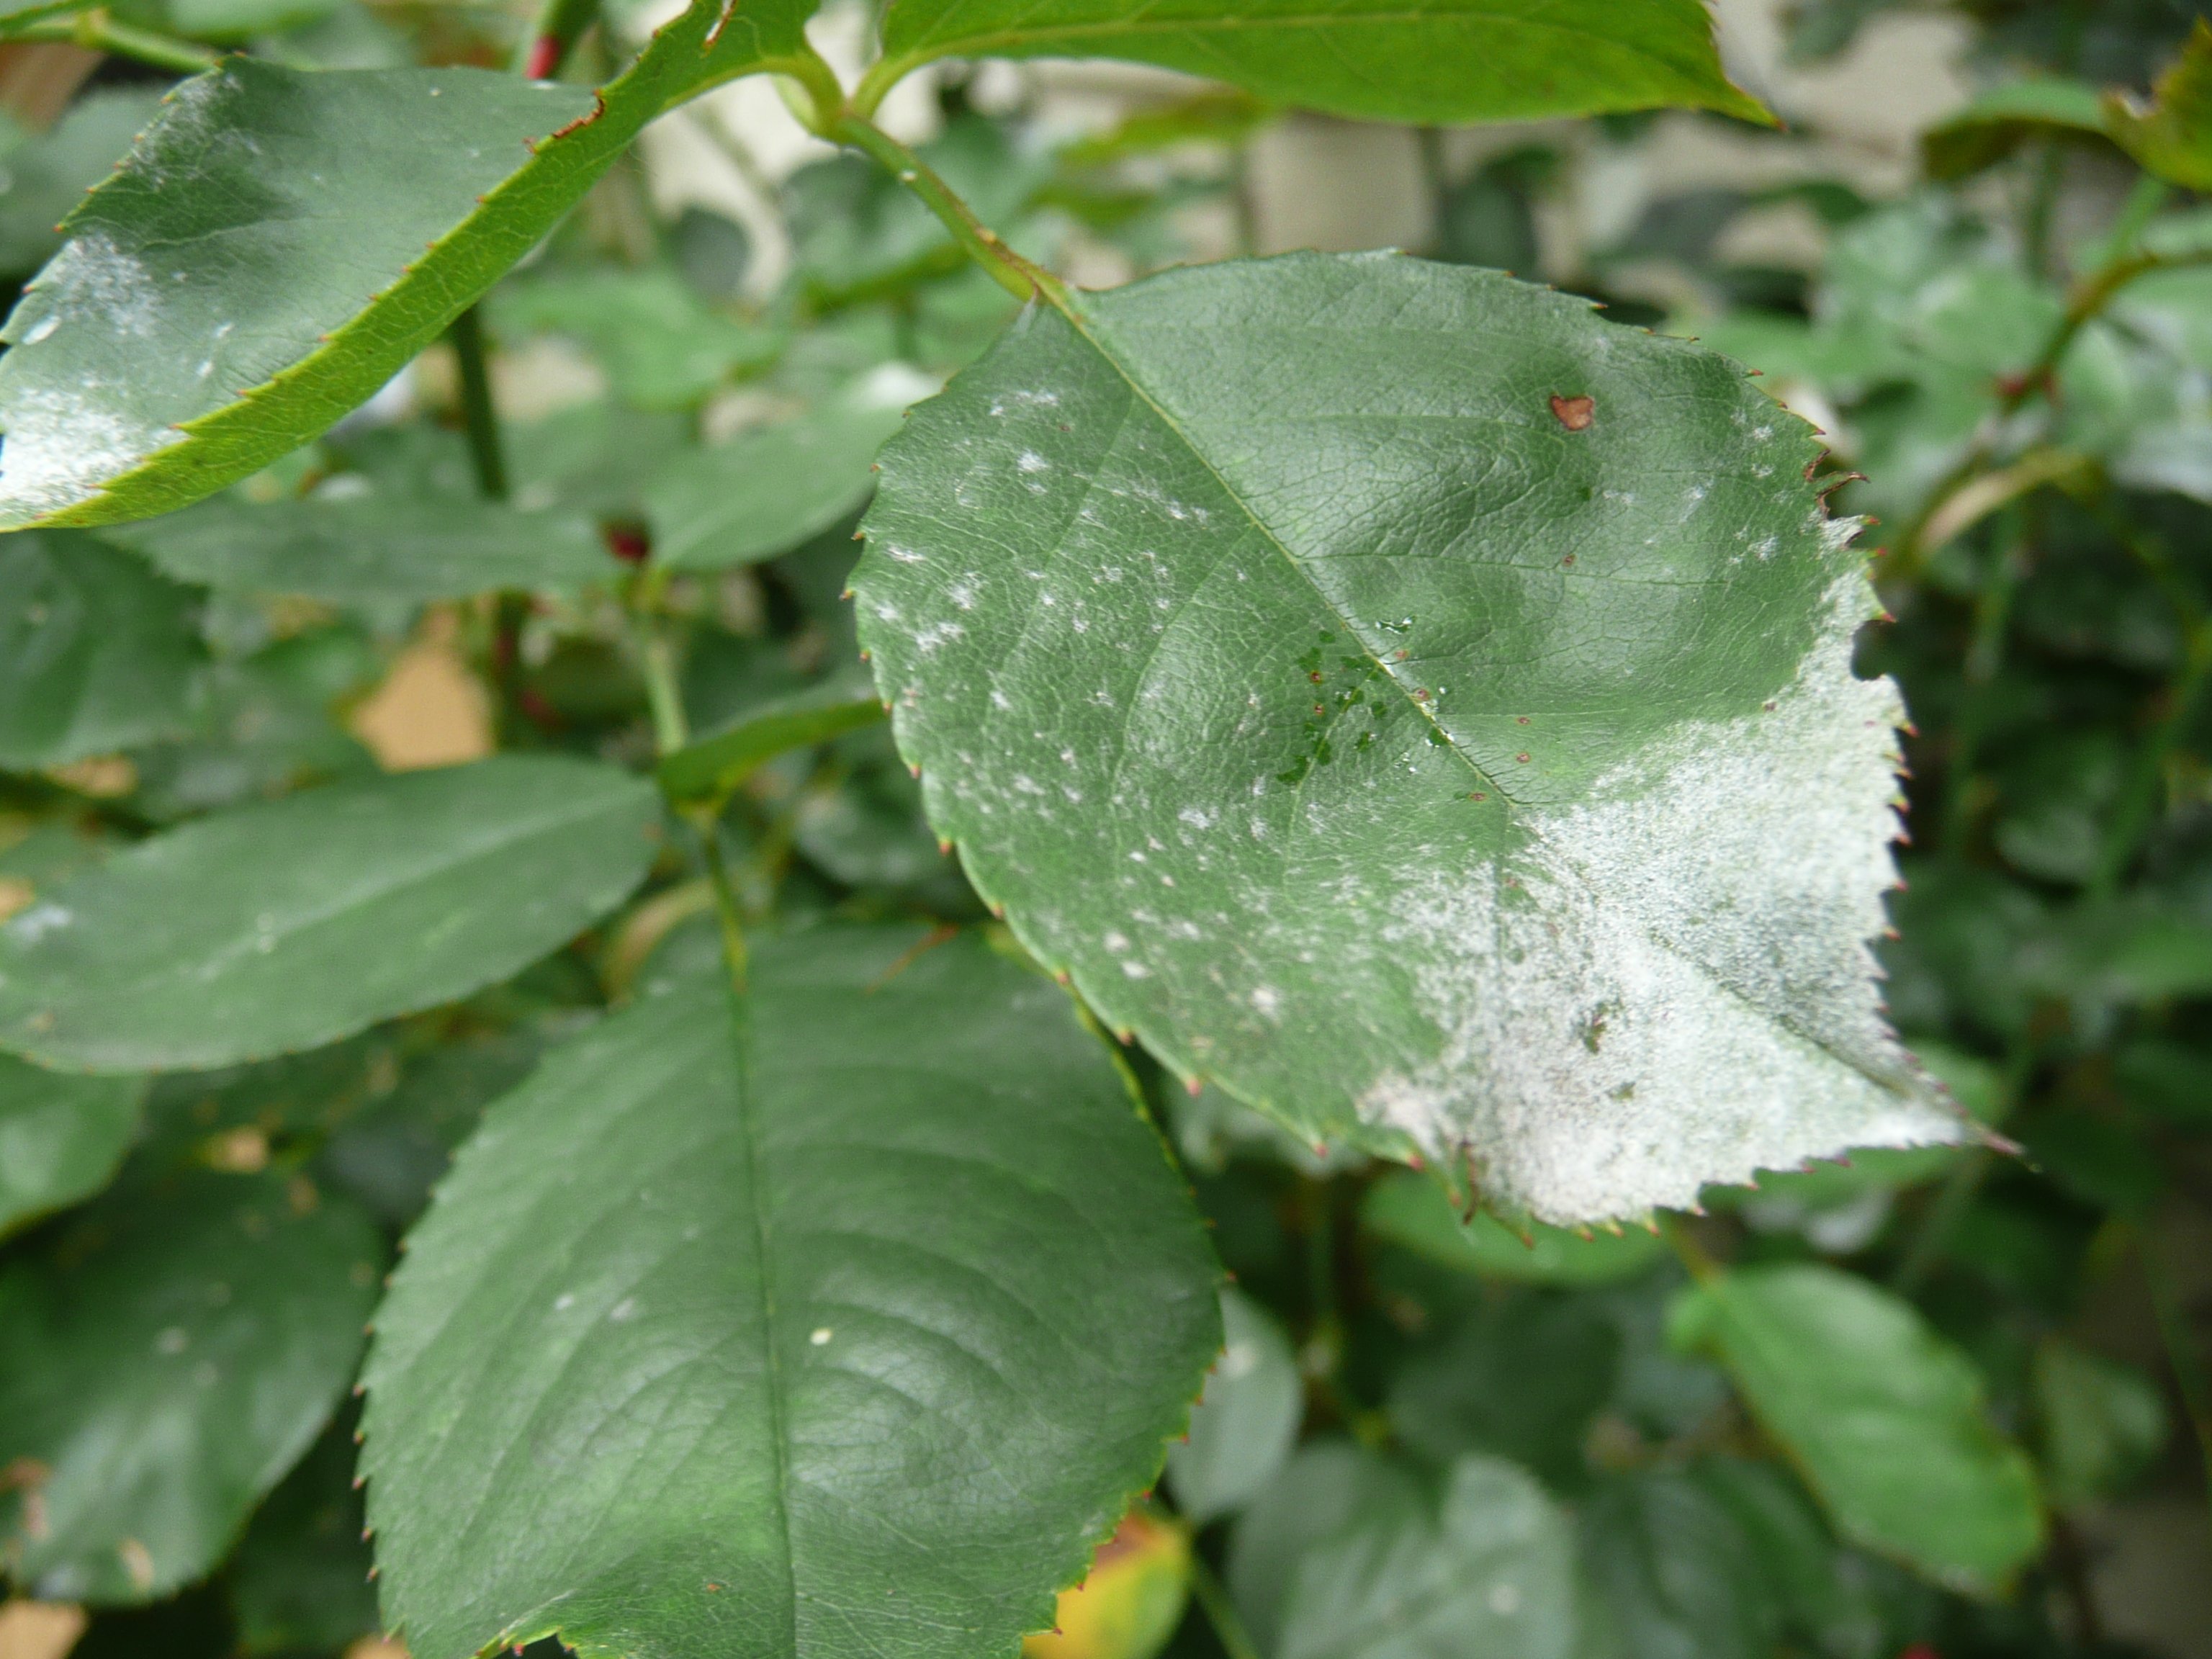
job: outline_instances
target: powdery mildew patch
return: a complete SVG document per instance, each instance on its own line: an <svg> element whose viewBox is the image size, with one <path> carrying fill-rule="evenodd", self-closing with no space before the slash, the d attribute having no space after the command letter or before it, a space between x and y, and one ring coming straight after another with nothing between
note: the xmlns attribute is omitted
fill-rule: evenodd
<svg viewBox="0 0 2212 1659"><path fill-rule="evenodd" d="M1864 578L1854 574L1831 591L1827 623L1790 686L1757 714L1686 723L1632 763L1607 775L1572 808L1528 812L1528 845L1509 860L1416 880L1400 893L1383 939L1413 964L1422 1009L1445 1039L1435 1060L1416 1072L1381 1075L1358 1102L1366 1121L1403 1133L1437 1159L1470 1159L1487 1194L1550 1222L1587 1222L1694 1204L1699 1188L1862 1146L1957 1143L1971 1133L1914 1067L1885 1024L1870 940L1886 924L1881 895L1893 884L1899 696L1889 680L1860 681L1850 672L1851 638L1875 606Z"/></svg>

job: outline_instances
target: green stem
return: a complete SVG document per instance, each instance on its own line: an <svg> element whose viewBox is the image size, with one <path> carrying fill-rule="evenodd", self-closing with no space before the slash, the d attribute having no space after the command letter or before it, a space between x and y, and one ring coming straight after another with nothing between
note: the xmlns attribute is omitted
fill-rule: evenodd
<svg viewBox="0 0 2212 1659"><path fill-rule="evenodd" d="M2157 1255L2154 1241L2148 1231L2141 1231L2136 1237L2147 1286L2166 1358L2191 1425L2204 1468L2207 1501L2212 1504L2212 1383L2190 1327L2186 1310Z"/></svg>
<svg viewBox="0 0 2212 1659"><path fill-rule="evenodd" d="M1954 1229L1972 1204L1991 1170L1993 1155L1985 1149L1977 1147L1966 1152L1952 1169L1929 1207L1891 1279L1891 1288L1907 1297L1916 1291L1942 1258Z"/></svg>
<svg viewBox="0 0 2212 1659"><path fill-rule="evenodd" d="M2212 623L2201 620L2188 629L2184 671L2166 694L2167 705L2148 738L2138 746L2112 819L2087 890L2095 897L2109 897L2134 858L2153 817L2168 761L2193 720L2212 674Z"/></svg>
<svg viewBox="0 0 2212 1659"><path fill-rule="evenodd" d="M847 112L825 124L822 136L867 154L922 201L951 231L963 249L1008 291L1025 301L1041 297L1058 302L1064 291L1056 279L1007 246L914 152L861 116Z"/></svg>
<svg viewBox="0 0 2212 1659"><path fill-rule="evenodd" d="M1659 1231L1695 1282L1707 1285L1718 1279L1724 1270L1689 1230L1686 1218L1677 1213L1662 1212L1657 1218Z"/></svg>
<svg viewBox="0 0 2212 1659"><path fill-rule="evenodd" d="M678 806L670 802L693 836L695 852L709 883L732 991L742 1000L749 984L749 957L739 902L720 842L717 812L712 805ZM688 723L683 707L673 647L653 612L658 599L658 586L632 595L631 613L647 631L641 659L654 726L656 749L663 757L683 747L688 739Z"/></svg>
<svg viewBox="0 0 2212 1659"><path fill-rule="evenodd" d="M864 120L871 119L884 99L896 83L920 64L920 60L910 58L883 58L869 68L850 96L848 106L852 113Z"/></svg>
<svg viewBox="0 0 2212 1659"><path fill-rule="evenodd" d="M646 642L642 655L650 711L654 729L657 754L665 757L685 747L689 740L688 723L677 683L673 647L664 634L656 629Z"/></svg>
<svg viewBox="0 0 2212 1659"><path fill-rule="evenodd" d="M184 75L194 75L216 67L222 55L212 48L113 20L104 8L95 8L67 16L44 18L0 30L0 41L65 41Z"/></svg>
<svg viewBox="0 0 2212 1659"><path fill-rule="evenodd" d="M2197 1351L2197 1337L2190 1329L2190 1316L2171 1279L2148 1230L2136 1230L2135 1246L2143 1260L2143 1285L2150 1293L2150 1309L2159 1326L2159 1339L2166 1348L2166 1363L2174 1375L2174 1385L2181 1393L2181 1409L2186 1410L2205 1471L2205 1500L2212 1503L2212 1379L2206 1376L2203 1354Z"/></svg>
<svg viewBox="0 0 2212 1659"><path fill-rule="evenodd" d="M2022 252L2029 276L2039 281L2051 272L2051 233L2056 200L2062 175L2063 156L2057 140L2047 137L2040 143L2034 156L2027 204L2022 216Z"/></svg>
<svg viewBox="0 0 2212 1659"><path fill-rule="evenodd" d="M577 42L598 19L599 0L544 0L535 21L521 43L515 61L515 71L534 81L554 78Z"/></svg>
<svg viewBox="0 0 2212 1659"><path fill-rule="evenodd" d="M1191 1588L1194 1597L1213 1631L1228 1659L1260 1659L1259 1652L1218 1576L1194 1546L1190 1558Z"/></svg>
<svg viewBox="0 0 2212 1659"><path fill-rule="evenodd" d="M2126 286L2153 272L2212 263L2212 249L2175 255L2119 252L2075 287L2063 314L2027 370L2008 382L2000 396L1994 424L1999 430L2033 398L2052 395L2057 369L2082 329L2101 314ZM1929 550L1928 532L1931 524L1941 522L1954 497L1973 485L1994 459L1996 432L1980 440L1931 493L1925 506L1909 522L1886 555L1881 573L1885 580L1899 580L1915 572Z"/></svg>
<svg viewBox="0 0 2212 1659"><path fill-rule="evenodd" d="M1299 1206L1304 1224L1310 1323L1304 1358L1307 1375L1317 1382L1332 1386L1341 1360L1343 1326L1337 1293L1336 1275L1337 1238L1332 1189L1327 1181L1309 1179L1303 1183Z"/></svg>
<svg viewBox="0 0 2212 1659"><path fill-rule="evenodd" d="M2001 536L1996 565L1976 599L1973 637L1964 664L1965 699L1954 732L1954 749L1945 775L1941 851L1951 861L1962 861L1975 805L1972 787L1981 739L1994 703L1993 689L2002 662L2011 607L2025 561L2015 534ZM2017 514L2008 514L2008 530L2016 530Z"/></svg>
<svg viewBox="0 0 2212 1659"><path fill-rule="evenodd" d="M480 493L489 500L503 501L507 497L508 487L500 427L489 380L485 336L478 307L473 305L455 318L448 331L459 366L460 399L468 445Z"/></svg>

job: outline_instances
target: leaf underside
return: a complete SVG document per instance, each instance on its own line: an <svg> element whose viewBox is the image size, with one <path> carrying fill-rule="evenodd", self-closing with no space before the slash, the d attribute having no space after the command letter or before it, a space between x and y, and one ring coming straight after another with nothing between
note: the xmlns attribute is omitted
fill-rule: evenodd
<svg viewBox="0 0 2212 1659"><path fill-rule="evenodd" d="M1208 1078L1308 1137L1340 1135L1472 1168L1495 1201L1566 1223L1692 1203L1699 1187L1862 1145L1953 1140L1962 1130L1885 1027L1869 939L1886 925L1899 708L1893 686L1853 678L1851 638L1875 605L1861 562L1806 479L1819 446L1727 362L1691 344L1602 323L1587 304L1486 272L1387 255L1304 256L1189 270L1035 311L888 444L855 586L860 632L933 821L1033 951L1185 1076Z"/></svg>
<svg viewBox="0 0 2212 1659"><path fill-rule="evenodd" d="M532 1081L492 1109L416 1233L379 1322L368 1371L365 1462L387 1622L419 1659L450 1659L554 1633L586 1655L785 1656L833 1649L958 1659L1011 1654L1157 1471L1220 1340L1214 1273L1199 1224L1152 1134L1055 988L967 936L934 947L920 930L825 929L762 946L745 1005L704 977L617 1014L547 1059Z"/></svg>

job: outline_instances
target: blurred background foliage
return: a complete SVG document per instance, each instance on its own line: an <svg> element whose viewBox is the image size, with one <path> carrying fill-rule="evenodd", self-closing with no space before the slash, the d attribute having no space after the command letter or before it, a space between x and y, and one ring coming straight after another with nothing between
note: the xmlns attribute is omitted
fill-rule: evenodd
<svg viewBox="0 0 2212 1659"><path fill-rule="evenodd" d="M1146 70L1055 65L945 67L902 88L884 116L1022 251L1094 286L1231 252L1385 245L1511 270L1601 299L1619 320L1704 337L1828 434L1837 510L1867 514L1888 619L1864 636L1863 668L1899 677L1914 719L1889 1000L1907 1040L2018 1151L1878 1154L1719 1192L1673 1236L1521 1238L1455 1215L1425 1180L1285 1138L1225 1099L1182 1097L1133 1054L1235 1277L1229 1353L1156 1502L1133 1516L1035 1659L1304 1659L1483 1654L1482 1534L1565 1515L1584 1651L1631 1659L2212 1654L2212 209L2179 86L2148 103L2205 9L2178 0L1744 0L1719 8L1731 68L1791 123L1778 134L1692 114L1457 132L1350 126ZM483 309L505 436L495 477L463 435L456 359L440 349L326 438L216 501L48 556L23 538L0 545L0 612L74 605L81 649L128 667L69 732L0 730L0 911L151 829L349 773L544 748L649 761L653 713L612 588L642 582L680 641L682 695L696 732L853 693L860 674L842 592L875 447L908 403L981 353L1012 305L880 171L805 139L764 83L742 83L665 120ZM391 1250L484 1103L526 1073L545 1043L714 944L704 890L672 865L629 912L502 988L311 1054L220 1074L172 1077L78 1115L71 1188L0 1213L6 1261L74 1261L112 1248L106 1216L185 1170L361 1212ZM1838 1277L1911 1301L1987 1422L2033 1457L2044 1540L2019 1573L1980 1583L1928 1568L1957 1538L1917 1548L1848 1516L1821 1471L1778 1457L1766 1428L1784 1412L1686 1286L1717 1260L1829 1295L1882 1370L1881 1326ZM17 1601L0 1618L9 1656L377 1652L346 1413L251 1516L216 1510L204 1582L152 1606L93 1611ZM774 761L744 779L720 823L755 926L793 928L829 914L986 921L879 726ZM19 285L57 246L53 222L123 152L172 75L54 40L0 49L0 272ZM324 66L509 61L521 23L508 7L445 0L131 0L115 21ZM439 537L576 546L571 589L487 597L439 590ZM288 592L267 574L319 547L376 562L376 581ZM603 70L654 14L613 8L573 72ZM1851 1479L1879 1489L1885 1460L1942 1455L1910 1436L1856 1451ZM858 13L834 11L817 32L850 59Z"/></svg>

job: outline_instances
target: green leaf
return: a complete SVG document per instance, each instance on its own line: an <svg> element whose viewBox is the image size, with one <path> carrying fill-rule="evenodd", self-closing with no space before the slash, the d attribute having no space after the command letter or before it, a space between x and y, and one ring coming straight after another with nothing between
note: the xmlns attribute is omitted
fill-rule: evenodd
<svg viewBox="0 0 2212 1659"><path fill-rule="evenodd" d="M805 416L741 435L729 443L682 453L647 485L644 498L656 562L675 569L715 569L773 558L849 520L866 504L873 485L872 463L883 441L901 428L908 404L934 390L934 382L895 363L874 373L836 403Z"/></svg>
<svg viewBox="0 0 2212 1659"><path fill-rule="evenodd" d="M1727 81L1713 47L1711 20L1697 0L1648 0L1632 6L1606 0L1358 0L1352 4L1271 0L893 0L882 25L886 64L870 77L881 86L921 63L945 57L1104 57L1152 64L1231 83L1270 100L1344 115L1407 122L1504 121L1685 104L1771 125L1764 106Z"/></svg>
<svg viewBox="0 0 2212 1659"><path fill-rule="evenodd" d="M1665 1253L1660 1238L1642 1228L1585 1236L1539 1223L1528 1224L1524 1233L1480 1211L1462 1218L1440 1182L1414 1171L1395 1171L1370 1186L1362 1203L1361 1221L1368 1231L1443 1265L1488 1277L1562 1285L1600 1285L1637 1277Z"/></svg>
<svg viewBox="0 0 2212 1659"><path fill-rule="evenodd" d="M1571 1486L1583 1474L1583 1441L1590 1423L1613 1395L1623 1344L1619 1328L1595 1299L1526 1293L1510 1298L1486 1300L1443 1340L1416 1353L1393 1378L1386 1405L1391 1425L1405 1444L1440 1463L1473 1451L1511 1457L1559 1486Z"/></svg>
<svg viewBox="0 0 2212 1659"><path fill-rule="evenodd" d="M2041 1466L2054 1506L2070 1510L2116 1494L2147 1469L2166 1443L2171 1425L2160 1388L2135 1367L2088 1351L2059 1338L2048 1336L2036 1349L2032 1376L2036 1414L2040 1428Z"/></svg>
<svg viewBox="0 0 2212 1659"><path fill-rule="evenodd" d="M1168 1449L1167 1467L1179 1513L1197 1527L1243 1507L1272 1479L1291 1450L1304 1413L1304 1386L1288 1336L1265 1307L1236 1290L1221 1292L1225 1347L1206 1379L1204 1395L1192 1413L1187 1439Z"/></svg>
<svg viewBox="0 0 2212 1659"><path fill-rule="evenodd" d="M2178 59L2160 76L2147 104L2070 78L2036 76L1995 86L1929 131L1922 139L1923 160L1931 177L1955 180L1989 167L2035 137L2110 142L2156 178L2199 191L2212 187L2212 28L2199 17Z"/></svg>
<svg viewBox="0 0 2212 1659"><path fill-rule="evenodd" d="M1570 1224L1691 1202L1698 1186L1860 1145L1954 1140L1963 1133L1884 1026L1867 940L1886 927L1899 702L1892 685L1853 678L1851 637L1875 606L1861 565L1804 476L1820 451L1808 429L1698 346L1607 325L1585 303L1486 272L1376 253L1215 264L1040 306L887 445L856 587L860 631L933 823L1037 958L1067 973L1105 1022L1316 1141L1352 1135L1478 1176L1498 1204Z"/></svg>
<svg viewBox="0 0 2212 1659"><path fill-rule="evenodd" d="M242 1654L298 1655L307 1652L341 1653L357 1638L378 1630L370 1549L363 1537L365 1505L353 1482L355 1449L351 1413L341 1413L307 1454L257 1510L226 1574Z"/></svg>
<svg viewBox="0 0 2212 1659"><path fill-rule="evenodd" d="M958 879L958 866L937 841L921 811L920 789L900 763L887 732L869 726L838 740L820 774L799 798L793 817L793 843L810 862L836 880L850 886L912 887L941 878Z"/></svg>
<svg viewBox="0 0 2212 1659"><path fill-rule="evenodd" d="M778 331L739 321L706 305L673 269L582 270L536 276L495 294L492 319L500 331L547 331L579 337L603 361L616 393L629 403L647 409L688 408L703 399L735 370L759 368L774 361L784 342Z"/></svg>
<svg viewBox="0 0 2212 1659"><path fill-rule="evenodd" d="M2212 189L2212 26L2199 15L2178 59L2159 77L2147 108L2119 93L2108 93L2103 100L2106 125L2112 138L2148 172L2162 179L2197 191Z"/></svg>
<svg viewBox="0 0 2212 1659"><path fill-rule="evenodd" d="M544 1044L540 1036L526 1029L448 1043L410 1063L392 1092L375 1101L327 1139L317 1164L328 1179L368 1206L380 1220L398 1229L410 1225L422 1211L437 1181L442 1178L454 1150L466 1139L491 1101L519 1085L535 1066Z"/></svg>
<svg viewBox="0 0 2212 1659"><path fill-rule="evenodd" d="M0 270L20 276L34 270L63 245L56 226L130 149L133 137L153 117L160 100L160 89L134 86L98 88L78 98L51 131L29 139L7 155L0 190Z"/></svg>
<svg viewBox="0 0 2212 1659"><path fill-rule="evenodd" d="M760 764L793 749L816 744L883 720L884 706L873 697L839 698L816 694L800 694L748 713L736 726L671 753L660 762L658 774L661 787L670 799L679 803L723 799Z"/></svg>
<svg viewBox="0 0 2212 1659"><path fill-rule="evenodd" d="M1458 1459L1444 1474L1441 1492L1432 1495L1403 1472L1386 1466L1358 1474L1334 1504L1312 1517L1310 1540L1291 1557L1280 1613L1267 1622L1270 1659L1565 1659L1577 1649L1573 1546L1566 1520L1528 1473L1500 1460L1478 1456Z"/></svg>
<svg viewBox="0 0 2212 1659"><path fill-rule="evenodd" d="M1832 1548L1802 1501L1766 1468L1729 1460L1705 1459L1680 1468L1657 1468L1612 1476L1601 1483L1580 1515L1583 1552L1592 1590L1603 1607L1620 1659L1768 1659L1788 1628L1806 1632L1836 1599Z"/></svg>
<svg viewBox="0 0 2212 1659"><path fill-rule="evenodd" d="M2106 140L2105 112L2097 89L2087 82L2051 76L2030 76L1991 87L1923 134L1921 142L1925 170L1936 179L1957 179L1984 170L2014 152L2031 137L2048 136L2095 142Z"/></svg>
<svg viewBox="0 0 2212 1659"><path fill-rule="evenodd" d="M1709 1350L1723 1362L1761 1425L1787 1449L1844 1535L1956 1589L1986 1589L2001 1585L2041 1547L2043 1527L2034 1475L2025 1456L1988 1423L1979 1377L1967 1358L1929 1328L1909 1304L1856 1277L1827 1267L1796 1265L1752 1268L1723 1274L1686 1293L1669 1317L1678 1346Z"/></svg>
<svg viewBox="0 0 2212 1659"><path fill-rule="evenodd" d="M256 505L227 494L172 514L105 531L106 538L136 550L172 576L226 592L299 595L337 602L458 599L495 590L568 589L611 580L621 572L593 524L580 514L527 514L489 501L443 499L373 482L360 474L343 474L310 498Z"/></svg>
<svg viewBox="0 0 2212 1659"><path fill-rule="evenodd" d="M1306 1555L1365 1513L1403 1511L1418 1504L1418 1492L1407 1468L1350 1442L1324 1438L1303 1445L1237 1520L1231 1540L1225 1574L1236 1606L1261 1652L1273 1659L1285 1630L1285 1609Z"/></svg>
<svg viewBox="0 0 2212 1659"><path fill-rule="evenodd" d="M341 724L341 713L373 689L389 666L364 630L343 623L276 640L248 657L219 659L210 665L192 732L185 738L136 753L139 787L131 805L157 822L168 822L339 779L374 777L378 769L369 751Z"/></svg>
<svg viewBox="0 0 2212 1659"><path fill-rule="evenodd" d="M149 571L137 560L83 535L54 532L0 541L0 766L21 769L62 763L182 733L191 726L190 696L205 657L197 629L195 597Z"/></svg>
<svg viewBox="0 0 2212 1659"><path fill-rule="evenodd" d="M137 1128L146 1081L142 1078L76 1076L49 1072L8 1056L0 1056L0 1237L25 1222L82 1200L104 1187L120 1163Z"/></svg>
<svg viewBox="0 0 2212 1659"><path fill-rule="evenodd" d="M140 844L94 872L54 888L0 929L0 1044L48 1063L103 1071L204 1068L325 1043L392 1016L433 1006L504 978L560 945L618 904L642 877L653 854L657 821L649 785L608 767L555 757L503 757L471 765L336 785L194 823Z"/></svg>
<svg viewBox="0 0 2212 1659"><path fill-rule="evenodd" d="M0 1499L0 1543L15 1583L42 1599L131 1601L152 1599L201 1577L220 1559L251 1510L315 1438L350 1378L383 1255L374 1229L356 1208L274 1177L200 1176L103 1200L41 1256L15 1261L0 1283L0 1465L15 1471L15 1490Z"/></svg>
<svg viewBox="0 0 2212 1659"><path fill-rule="evenodd" d="M967 936L928 950L920 930L822 930L763 945L737 1018L718 975L639 1002L549 1056L530 1083L492 1109L416 1231L376 1328L364 1454L387 1622L418 1659L452 1659L552 1633L590 1653L996 1655L1051 1621L1054 1590L1073 1581L1158 1468L1219 1341L1214 1273L1199 1224L1158 1142L1057 991Z"/></svg>
<svg viewBox="0 0 2212 1659"><path fill-rule="evenodd" d="M179 87L121 169L70 216L68 244L26 291L3 331L14 348L0 363L0 526L112 522L173 510L262 468L369 397L535 244L666 104L717 81L793 62L811 0L774 0L724 18L720 0L697 0L658 33L631 70L601 92L464 68L305 72L240 56Z"/></svg>

